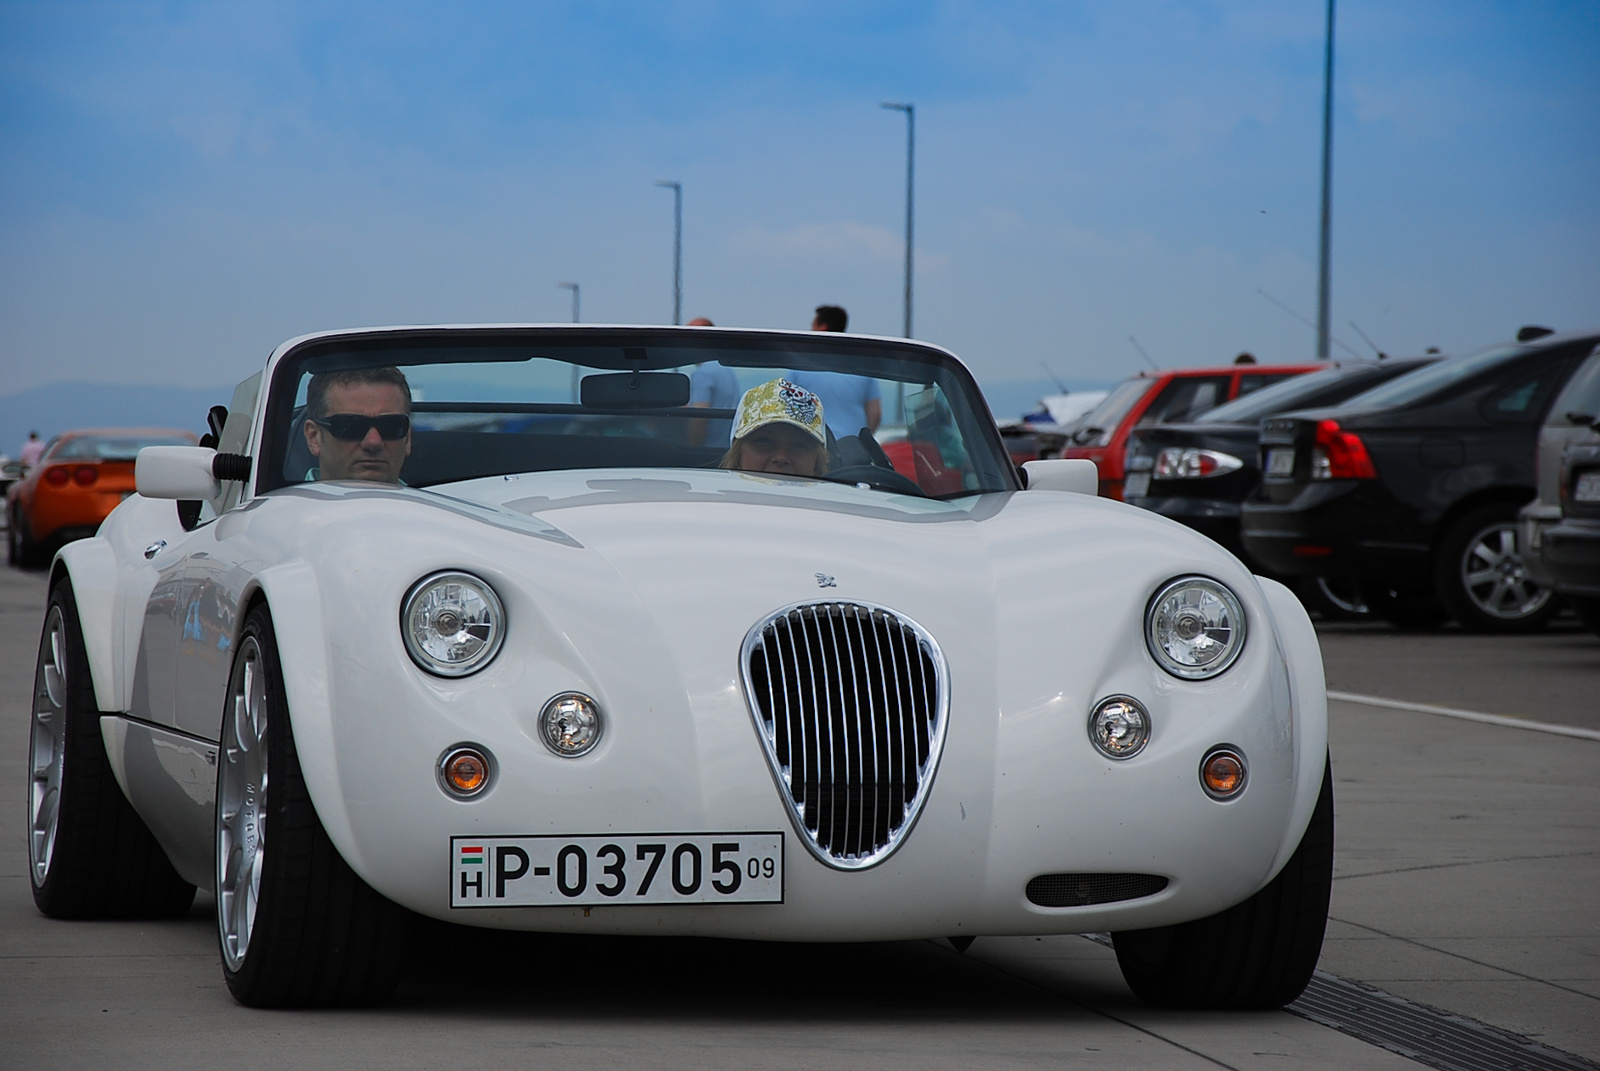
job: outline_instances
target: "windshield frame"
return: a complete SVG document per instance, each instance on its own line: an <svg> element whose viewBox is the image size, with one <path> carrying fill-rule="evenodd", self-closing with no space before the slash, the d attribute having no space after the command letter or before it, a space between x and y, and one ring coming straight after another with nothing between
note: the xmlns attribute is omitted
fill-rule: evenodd
<svg viewBox="0 0 1600 1071"><path fill-rule="evenodd" d="M294 484L279 471L293 431L289 421L307 364L323 364L322 370L373 365L378 354L400 368L451 363L437 355L442 351L469 353L500 347L538 348L590 348L596 360L584 367L622 372L678 369L725 354L773 354L773 367L822 368L854 354L926 365L929 371L920 381L937 384L946 395L958 390L966 401L965 412L952 414L985 482L981 488L928 497L952 498L1022 489L983 393L968 368L952 354L940 348L912 341L831 333L661 327L595 327L581 326L481 326L400 328L324 334L296 340L283 348L270 365L270 382L263 396L253 494L263 494ZM624 350L643 350L646 356L642 363L624 358ZM408 361L408 350L426 358ZM762 367L749 359L734 364ZM484 359L461 357L462 364ZM602 360L606 349L616 356ZM872 376L887 382L894 377Z"/></svg>

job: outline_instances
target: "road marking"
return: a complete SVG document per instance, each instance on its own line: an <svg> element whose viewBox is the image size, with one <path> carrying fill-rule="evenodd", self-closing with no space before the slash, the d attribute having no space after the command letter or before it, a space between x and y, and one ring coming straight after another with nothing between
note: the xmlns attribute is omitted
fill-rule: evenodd
<svg viewBox="0 0 1600 1071"><path fill-rule="evenodd" d="M1513 728L1530 730L1583 739L1600 741L1600 731L1506 716L1457 709L1427 704L1412 703L1383 698L1331 690L1326 693L1329 700L1424 713Z"/></svg>

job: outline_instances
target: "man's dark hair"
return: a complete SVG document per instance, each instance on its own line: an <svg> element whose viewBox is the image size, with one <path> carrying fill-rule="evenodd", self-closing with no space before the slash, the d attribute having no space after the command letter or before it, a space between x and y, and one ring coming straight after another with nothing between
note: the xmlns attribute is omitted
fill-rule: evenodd
<svg viewBox="0 0 1600 1071"><path fill-rule="evenodd" d="M815 311L814 322L820 322L827 331L834 332L846 332L848 324L848 314L844 308L836 305L819 305Z"/></svg>
<svg viewBox="0 0 1600 1071"><path fill-rule="evenodd" d="M363 384L390 384L399 388L405 400L405 413L410 414L412 401L408 380L398 368L390 366L313 374L307 388L307 419L327 417L327 391L334 386L351 386Z"/></svg>
<svg viewBox="0 0 1600 1071"><path fill-rule="evenodd" d="M1241 352L1235 359L1233 363L1236 365L1252 365L1257 363L1256 359L1250 352Z"/></svg>

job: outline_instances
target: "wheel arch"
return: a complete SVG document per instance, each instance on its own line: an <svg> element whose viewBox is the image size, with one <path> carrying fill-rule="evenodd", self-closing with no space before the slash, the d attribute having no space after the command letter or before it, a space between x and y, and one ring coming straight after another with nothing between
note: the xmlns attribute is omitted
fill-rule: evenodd
<svg viewBox="0 0 1600 1071"><path fill-rule="evenodd" d="M1328 729L1326 683L1318 638L1305 608L1293 591L1280 582L1264 577L1257 577L1273 615L1273 631L1286 666L1294 712L1296 781L1293 805L1284 835L1273 860L1268 879L1275 878L1297 850L1315 811L1328 758Z"/></svg>
<svg viewBox="0 0 1600 1071"><path fill-rule="evenodd" d="M1430 541L1430 551L1433 556L1437 555L1450 531L1460 518L1487 505L1507 505L1517 510L1538 495L1536 487L1511 484L1502 484L1480 489L1451 504L1435 523Z"/></svg>
<svg viewBox="0 0 1600 1071"><path fill-rule="evenodd" d="M332 670L318 577L309 563L302 560L275 565L259 572L245 588L238 617L241 633L248 614L262 606L271 618L288 709L284 714L293 737L304 782L317 815L338 853L365 879L359 850L349 818L338 768L329 681ZM286 621L294 621L293 628L283 627Z"/></svg>
<svg viewBox="0 0 1600 1071"><path fill-rule="evenodd" d="M108 540L97 536L67 543L56 555L50 569L49 590L64 581L71 584L81 626L97 707L101 711L124 711L115 664L115 618L118 569L114 549Z"/></svg>

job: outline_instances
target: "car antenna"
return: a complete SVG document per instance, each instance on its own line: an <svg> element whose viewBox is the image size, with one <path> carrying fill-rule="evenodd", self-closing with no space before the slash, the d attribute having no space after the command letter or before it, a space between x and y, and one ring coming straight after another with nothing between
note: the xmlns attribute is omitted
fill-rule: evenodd
<svg viewBox="0 0 1600 1071"><path fill-rule="evenodd" d="M1130 334L1127 338L1133 346L1150 365L1153 370L1160 371L1160 368L1138 341L1135 337Z"/></svg>
<svg viewBox="0 0 1600 1071"><path fill-rule="evenodd" d="M1370 338L1353 320L1349 320L1349 324L1375 353L1379 361L1386 359L1388 355L1376 346Z"/></svg>
<svg viewBox="0 0 1600 1071"><path fill-rule="evenodd" d="M1256 292L1306 326L1316 329L1316 325L1309 320L1258 287ZM1330 335L1331 341L1335 343L1356 358L1362 359L1362 355L1343 341Z"/></svg>
<svg viewBox="0 0 1600 1071"><path fill-rule="evenodd" d="M1040 364L1042 368L1046 371L1047 375L1055 384L1059 392L1063 394L1067 394L1071 392L1065 383L1053 370L1046 361L1041 359Z"/></svg>

